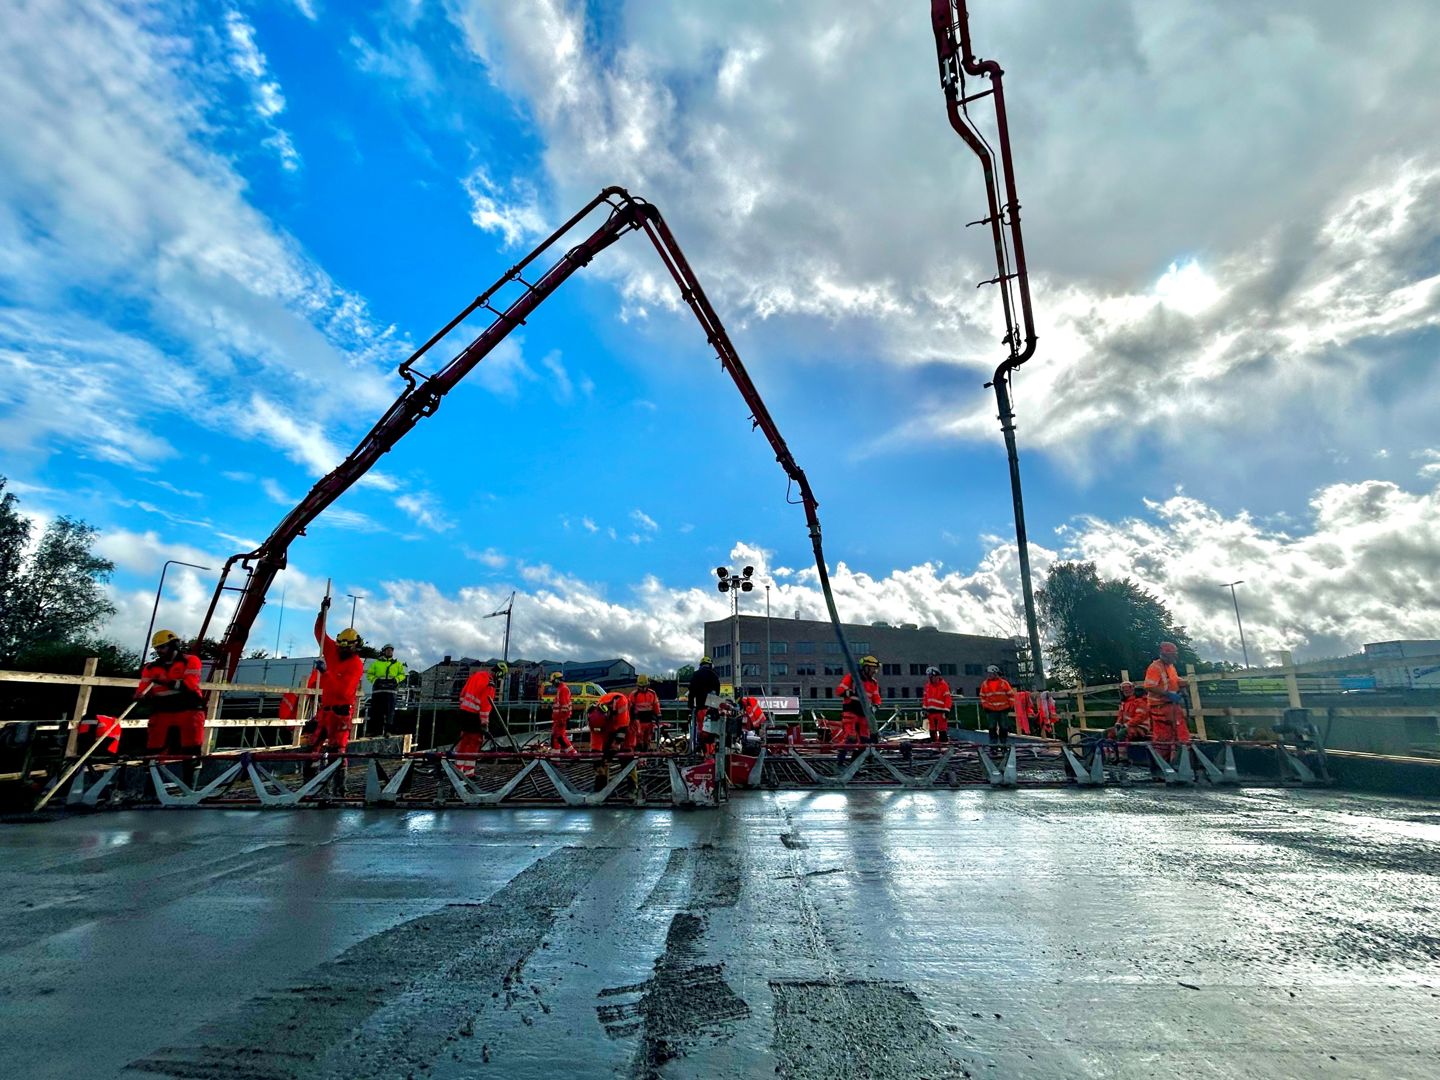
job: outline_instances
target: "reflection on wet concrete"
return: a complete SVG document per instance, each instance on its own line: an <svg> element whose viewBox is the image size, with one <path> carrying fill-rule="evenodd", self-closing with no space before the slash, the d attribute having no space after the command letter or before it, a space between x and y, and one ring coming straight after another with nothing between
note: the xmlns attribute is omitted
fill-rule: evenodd
<svg viewBox="0 0 1440 1080"><path fill-rule="evenodd" d="M1440 807L1428 802L1312 791L785 792L740 796L722 813L533 810L481 812L118 813L0 830L0 902L12 918L0 949L0 994L10 1036L0 1042L0 1076L158 1076L277 1080L293 1077L709 1077L972 1076L1425 1077L1440 1075Z"/></svg>

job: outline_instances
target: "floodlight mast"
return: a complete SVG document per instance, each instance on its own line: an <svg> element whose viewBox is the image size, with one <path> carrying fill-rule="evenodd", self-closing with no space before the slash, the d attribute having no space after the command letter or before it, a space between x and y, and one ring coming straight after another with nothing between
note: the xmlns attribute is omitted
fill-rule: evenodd
<svg viewBox="0 0 1440 1080"><path fill-rule="evenodd" d="M820 583L834 629L853 672L854 663L841 630L822 549L818 504L804 471L797 464L742 363L726 331L656 206L617 187L605 188L419 348L398 369L407 387L342 463L320 480L256 550L231 556L225 564L199 634L203 639L215 617L220 599L227 591L240 594L218 649L214 669L231 679L275 575L287 565L289 545L422 419L434 414L447 394L566 280L627 233L641 230L651 242L751 412L752 425L761 429L800 499L806 518ZM493 314L493 321L468 345L432 375L416 371L415 364L475 312L483 309ZM531 281L525 278L530 266L594 211L604 206L609 211L603 223ZM501 289L513 283L524 288L519 297L502 309L492 303ZM247 572L244 585L231 586L226 583L237 565Z"/></svg>
<svg viewBox="0 0 1440 1080"><path fill-rule="evenodd" d="M981 162L986 187L987 215L969 225L989 225L997 269L996 277L980 284L998 285L1007 333L1002 341L1009 353L985 387L994 387L1008 458L1025 617L1030 648L1033 690L1045 689L1044 670L1031 577L1010 381L1014 370L1035 354L1036 339L1003 86L1003 71L996 61L976 59L971 43L966 0L931 0L933 30L949 122ZM995 115L999 159L969 115L968 103L991 97ZM990 88L967 95L966 76L989 79ZM1004 185L1004 203L1000 198L999 183Z"/></svg>

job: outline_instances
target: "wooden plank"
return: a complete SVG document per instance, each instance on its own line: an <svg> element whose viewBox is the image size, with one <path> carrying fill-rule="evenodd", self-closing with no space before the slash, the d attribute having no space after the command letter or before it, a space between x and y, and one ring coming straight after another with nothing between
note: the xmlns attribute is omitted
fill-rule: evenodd
<svg viewBox="0 0 1440 1080"><path fill-rule="evenodd" d="M72 716L67 738L66 751L67 758L76 756L79 725L88 711L92 688L90 684L82 682L78 689L74 712ZM98 665L98 657L89 657L85 660L82 678L94 678Z"/></svg>

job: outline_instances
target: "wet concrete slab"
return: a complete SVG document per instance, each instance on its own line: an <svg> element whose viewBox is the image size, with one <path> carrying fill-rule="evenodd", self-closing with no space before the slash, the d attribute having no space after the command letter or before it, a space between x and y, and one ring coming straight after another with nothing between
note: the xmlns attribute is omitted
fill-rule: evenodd
<svg viewBox="0 0 1440 1080"><path fill-rule="evenodd" d="M1440 803L1305 790L1170 790L748 793L719 813L606 810L127 812L0 828L0 907L9 918L0 949L0 1076L285 1078L636 1077L1435 1077L1440 1067Z"/></svg>

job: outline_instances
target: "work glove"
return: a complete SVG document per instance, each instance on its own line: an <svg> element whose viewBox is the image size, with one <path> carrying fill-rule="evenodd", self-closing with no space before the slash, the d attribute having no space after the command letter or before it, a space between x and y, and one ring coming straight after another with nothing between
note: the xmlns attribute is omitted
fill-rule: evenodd
<svg viewBox="0 0 1440 1080"><path fill-rule="evenodd" d="M317 659L314 663L314 669L323 674L327 671L327 666L326 661L323 659Z"/></svg>
<svg viewBox="0 0 1440 1080"><path fill-rule="evenodd" d="M331 597L327 595L322 599L321 608L322 611L328 611L331 605Z"/></svg>
<svg viewBox="0 0 1440 1080"><path fill-rule="evenodd" d="M1170 703L1178 705L1183 704L1185 699L1183 694L1177 691L1166 692L1166 698Z"/></svg>

